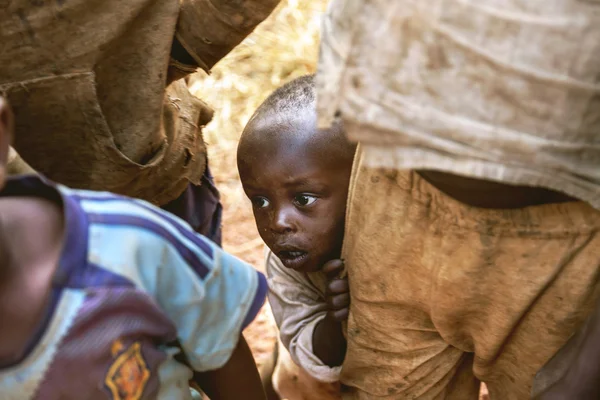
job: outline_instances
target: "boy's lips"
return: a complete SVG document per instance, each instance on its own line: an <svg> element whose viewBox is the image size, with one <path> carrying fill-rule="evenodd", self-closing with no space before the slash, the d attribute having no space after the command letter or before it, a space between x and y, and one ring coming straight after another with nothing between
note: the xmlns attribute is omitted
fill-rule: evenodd
<svg viewBox="0 0 600 400"><path fill-rule="evenodd" d="M276 253L279 259L281 260L285 267L293 269L300 269L305 262L308 258L308 253L302 250L294 248L289 248L287 249L282 249Z"/></svg>

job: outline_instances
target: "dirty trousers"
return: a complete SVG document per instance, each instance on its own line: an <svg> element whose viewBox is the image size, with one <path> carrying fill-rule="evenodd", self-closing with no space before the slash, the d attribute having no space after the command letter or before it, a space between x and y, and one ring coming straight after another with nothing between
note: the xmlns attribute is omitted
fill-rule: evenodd
<svg viewBox="0 0 600 400"><path fill-rule="evenodd" d="M355 165L351 183L343 256L348 267L351 301L348 329L348 350L340 381L352 389L343 399L477 399L480 381L487 383L492 399L512 400L529 398L534 375L542 366L569 338L589 314L599 294L598 276L600 269L600 212L582 202L543 205L511 210L494 210L469 207L450 198L423 180L416 172L366 168L359 160Z"/></svg>

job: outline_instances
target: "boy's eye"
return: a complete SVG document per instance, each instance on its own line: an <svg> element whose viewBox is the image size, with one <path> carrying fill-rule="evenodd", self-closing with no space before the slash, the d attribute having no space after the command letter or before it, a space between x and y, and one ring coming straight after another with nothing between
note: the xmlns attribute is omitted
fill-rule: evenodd
<svg viewBox="0 0 600 400"><path fill-rule="evenodd" d="M317 196L306 195L302 194L304 195L299 195L294 198L294 202L300 206L308 206L312 204L317 200Z"/></svg>
<svg viewBox="0 0 600 400"><path fill-rule="evenodd" d="M252 199L252 203L255 208L264 208L268 207L270 203L269 200L264 197L256 197Z"/></svg>

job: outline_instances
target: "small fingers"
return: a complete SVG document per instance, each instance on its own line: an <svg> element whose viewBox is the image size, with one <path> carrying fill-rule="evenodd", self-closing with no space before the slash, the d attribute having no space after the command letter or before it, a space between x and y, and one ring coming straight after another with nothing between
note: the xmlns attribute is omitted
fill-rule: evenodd
<svg viewBox="0 0 600 400"><path fill-rule="evenodd" d="M344 263L343 260L339 259L333 259L324 264L323 269L322 267L322 272L330 279L337 277L342 272L344 267Z"/></svg>
<svg viewBox="0 0 600 400"><path fill-rule="evenodd" d="M349 313L349 309L348 308L344 308L344 309L332 311L329 312L329 316L334 320L339 322L343 322L347 320L348 318Z"/></svg>
<svg viewBox="0 0 600 400"><path fill-rule="evenodd" d="M330 281L327 286L327 293L330 294L338 294L350 292L349 291L348 279L335 279L331 281Z"/></svg>
<svg viewBox="0 0 600 400"><path fill-rule="evenodd" d="M327 299L327 303L331 311L332 310L340 310L349 306L350 302L350 298L348 293L344 293L338 295L332 296Z"/></svg>

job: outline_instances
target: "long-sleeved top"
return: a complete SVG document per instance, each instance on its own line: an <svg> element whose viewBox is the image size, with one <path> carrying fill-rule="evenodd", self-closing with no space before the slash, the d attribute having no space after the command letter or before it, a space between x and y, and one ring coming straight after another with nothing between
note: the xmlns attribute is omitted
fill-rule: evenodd
<svg viewBox="0 0 600 400"><path fill-rule="evenodd" d="M326 365L314 354L312 342L313 333L316 326L327 314L327 306L325 300L326 277L322 272L306 273L301 273L285 267L273 252L266 250L266 266L269 288L269 300L275 320L279 328L281 341L288 350L294 362L304 369L314 378L323 382L338 382L341 367L330 367Z"/></svg>

